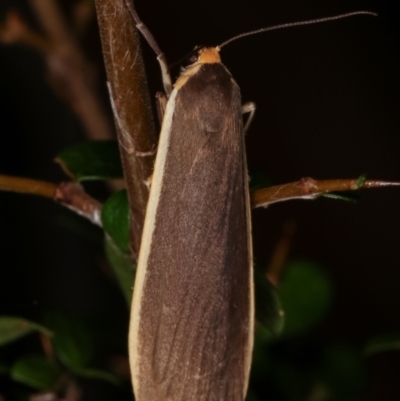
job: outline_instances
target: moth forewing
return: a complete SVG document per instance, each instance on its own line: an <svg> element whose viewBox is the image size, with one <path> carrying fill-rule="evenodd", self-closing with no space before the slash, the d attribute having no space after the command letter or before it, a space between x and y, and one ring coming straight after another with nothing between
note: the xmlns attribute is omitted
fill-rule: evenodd
<svg viewBox="0 0 400 401"><path fill-rule="evenodd" d="M181 74L168 101L162 127L147 210L134 290L129 343L131 366L135 396L138 401L243 401L247 390L253 340L253 328L254 322L250 210L240 91L230 74L221 63L217 49L204 48L198 51L198 58Z"/></svg>

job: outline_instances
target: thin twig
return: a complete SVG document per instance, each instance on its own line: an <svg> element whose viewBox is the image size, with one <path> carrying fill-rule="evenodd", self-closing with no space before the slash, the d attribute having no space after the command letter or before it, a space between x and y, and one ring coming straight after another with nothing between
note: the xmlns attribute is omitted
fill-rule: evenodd
<svg viewBox="0 0 400 401"><path fill-rule="evenodd" d="M23 193L42 196L49 198L53 198L55 194L57 189L57 185L55 184L43 181L4 175L0 175L0 190L7 191Z"/></svg>
<svg viewBox="0 0 400 401"><path fill-rule="evenodd" d="M312 200L326 193L341 191L348 191L369 188L376 188L392 186L400 186L400 182L390 182L375 180L368 180L359 185L358 179L317 180L307 177L295 182L261 189L254 191L251 195L251 199L252 207L266 207L273 203L296 199L301 199Z"/></svg>
<svg viewBox="0 0 400 401"><path fill-rule="evenodd" d="M57 184L32 179L9 176L4 175L0 175L0 190L12 192L16 192L40 196L53 199L58 203L92 222L92 223L101 227L101 212L102 204L87 194L79 183L70 182Z"/></svg>
<svg viewBox="0 0 400 401"><path fill-rule="evenodd" d="M58 184L59 185L43 181L4 175L0 175L0 190L37 195L53 199L62 205L72 210L76 213L88 219L96 225L101 226L100 216L102 205L96 200L88 195L80 184L71 182ZM296 182L265 188L254 191L251 195L252 208L262 207L266 207L270 204L295 199L301 199L312 200L324 194L332 192L344 191L395 186L400 186L400 182L390 182L375 180L369 180L359 183L359 179L317 180L310 178L304 178Z"/></svg>

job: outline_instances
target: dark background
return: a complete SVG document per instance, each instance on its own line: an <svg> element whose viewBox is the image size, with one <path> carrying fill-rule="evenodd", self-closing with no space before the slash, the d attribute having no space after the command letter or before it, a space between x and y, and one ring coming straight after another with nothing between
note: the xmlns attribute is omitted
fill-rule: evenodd
<svg viewBox="0 0 400 401"><path fill-rule="evenodd" d="M176 61L198 44L217 45L233 35L265 26L332 15L361 9L379 12L379 18L364 16L318 25L277 31L243 39L224 48L221 57L241 88L243 100L257 103L256 115L246 139L250 171L263 172L276 184L294 181L307 176L320 179L357 177L365 172L369 178L400 181L399 92L399 37L398 14L390 1L209 1L196 2L144 0L137 3L138 12L155 36L170 62ZM257 210L253 214L255 256L258 264L267 264L286 221L294 221L298 224L289 257L310 259L323 265L335 284L335 303L327 319L311 333L317 340L336 339L360 345L375 334L400 332L400 228L400 188L363 191L359 204L323 199L315 201L292 201ZM48 307L124 327L127 313L117 287L101 269L101 234L48 200L0 192L0 314L14 314L37 320ZM42 179L57 182L65 178L52 160L59 150L83 138L82 130L77 119L47 84L43 60L35 51L21 47L0 45L0 173ZM397 399L400 395L398 384L400 357L398 352L378 355L369 361L369 381L366 399L380 401ZM144 53L149 66L149 80L152 94L161 89L158 66L151 51L144 45ZM94 24L83 44L89 57L100 62L100 48ZM0 13L12 6L19 9L35 23L26 1L1 1Z"/></svg>

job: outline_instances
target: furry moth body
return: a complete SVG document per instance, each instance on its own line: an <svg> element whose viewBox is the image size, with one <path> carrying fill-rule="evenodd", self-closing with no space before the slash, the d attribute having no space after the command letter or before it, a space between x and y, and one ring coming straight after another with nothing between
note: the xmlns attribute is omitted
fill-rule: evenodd
<svg viewBox="0 0 400 401"><path fill-rule="evenodd" d="M192 59L193 63L181 73L169 98L163 120L145 222L134 290L129 341L130 360L136 401L243 401L247 390L253 341L254 315L250 210L240 91L230 74L221 62L216 48L202 48Z"/></svg>

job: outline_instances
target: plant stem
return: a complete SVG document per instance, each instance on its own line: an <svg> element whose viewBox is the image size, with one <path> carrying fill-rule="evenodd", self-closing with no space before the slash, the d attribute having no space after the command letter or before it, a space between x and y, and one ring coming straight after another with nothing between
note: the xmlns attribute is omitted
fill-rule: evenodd
<svg viewBox="0 0 400 401"><path fill-rule="evenodd" d="M53 199L58 203L92 222L92 223L101 227L101 212L102 204L87 194L79 183L70 182L57 184L36 180L3 175L0 175L0 190L7 191L16 192L40 196Z"/></svg>
<svg viewBox="0 0 400 401"><path fill-rule="evenodd" d="M57 189L57 185L52 183L36 180L25 178L16 177L4 175L0 175L0 190L16 192L37 195L49 198L53 198Z"/></svg>
<svg viewBox="0 0 400 401"><path fill-rule="evenodd" d="M131 213L131 247L134 258L138 254L148 195L148 189L145 184L152 172L154 160L156 137L156 132L152 114L150 98L139 43L138 35L128 8L123 0L95 0L105 64L118 139Z"/></svg>
<svg viewBox="0 0 400 401"><path fill-rule="evenodd" d="M367 188L377 188L391 186L400 186L400 182L390 182L375 180L368 180L362 183L361 185L358 183L359 179L347 179L325 180L315 180L309 177L301 179L298 181L286 184L274 186L257 190L251 194L251 202L253 208L260 207L266 207L270 204L283 201L297 199L305 199L312 200L324 194L332 192L357 190Z"/></svg>

